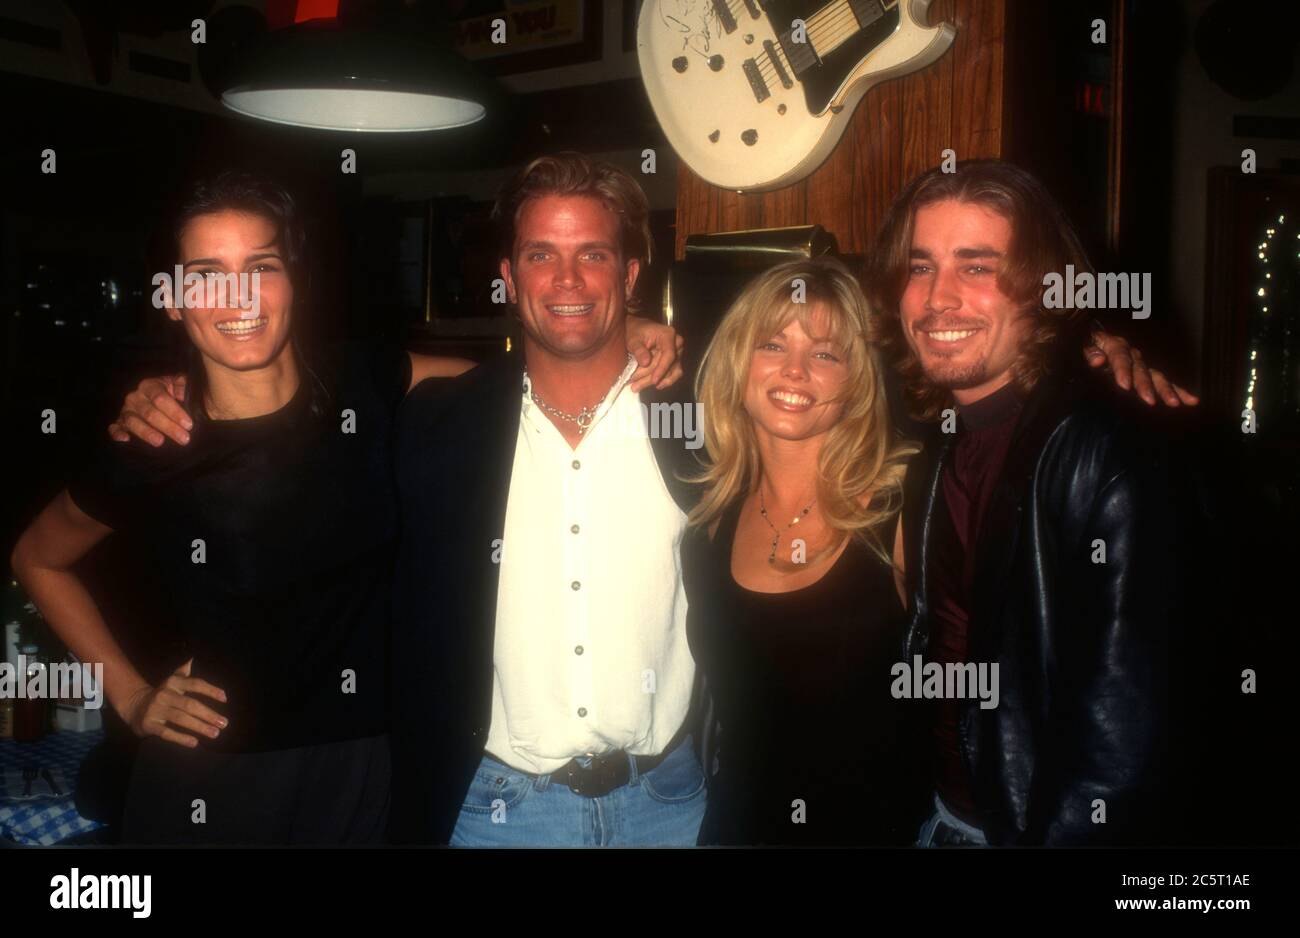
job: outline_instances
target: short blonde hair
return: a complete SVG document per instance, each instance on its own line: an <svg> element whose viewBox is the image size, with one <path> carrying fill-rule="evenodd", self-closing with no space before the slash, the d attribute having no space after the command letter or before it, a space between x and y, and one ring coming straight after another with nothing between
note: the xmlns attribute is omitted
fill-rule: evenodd
<svg viewBox="0 0 1300 938"><path fill-rule="evenodd" d="M549 195L595 197L620 218L623 256L626 260L636 259L645 267L651 260L653 239L649 224L649 202L638 181L622 169L610 163L594 160L579 152L568 151L533 159L504 185L493 208L492 218L499 225L500 256L513 259L515 232L519 211L528 199Z"/></svg>
<svg viewBox="0 0 1300 938"><path fill-rule="evenodd" d="M831 340L842 349L848 368L842 415L828 433L818 459L817 500L830 527L861 540L888 564L892 554L876 530L900 510L906 461L918 448L897 437L890 419L878 349L877 322L856 279L842 262L830 257L782 263L754 279L727 311L704 355L695 390L703 412L706 460L702 471L690 480L705 486L704 494L687 519L690 525L708 525L758 485L762 466L751 419L743 403L755 348L795 320L812 336L810 317L819 300L831 318ZM793 302L792 280L804 281L804 303ZM865 508L861 502L868 493L872 496Z"/></svg>
<svg viewBox="0 0 1300 938"><path fill-rule="evenodd" d="M529 199L550 195L594 197L619 218L623 261L637 260L643 272L652 260L653 238L649 223L649 203L643 189L634 177L611 163L595 160L575 150L537 157L515 174L500 190L491 216L498 229L499 256L514 261L516 230L520 210ZM628 312L639 313L643 304L639 295L634 295L627 302Z"/></svg>

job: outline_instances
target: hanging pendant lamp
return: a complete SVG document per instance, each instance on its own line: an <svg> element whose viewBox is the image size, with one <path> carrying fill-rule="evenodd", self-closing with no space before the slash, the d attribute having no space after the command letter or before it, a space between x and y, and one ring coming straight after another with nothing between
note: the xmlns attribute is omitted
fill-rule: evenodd
<svg viewBox="0 0 1300 938"><path fill-rule="evenodd" d="M485 118L492 90L465 61L449 49L405 35L368 26L355 27L335 19L315 19L267 32L221 96L222 105L237 113L269 122L324 130L372 132L421 132L452 129L474 123Z"/></svg>

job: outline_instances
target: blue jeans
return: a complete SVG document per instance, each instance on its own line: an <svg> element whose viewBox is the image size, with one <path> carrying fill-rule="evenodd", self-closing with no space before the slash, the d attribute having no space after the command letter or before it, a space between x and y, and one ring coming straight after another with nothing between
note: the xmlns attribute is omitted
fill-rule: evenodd
<svg viewBox="0 0 1300 938"><path fill-rule="evenodd" d="M936 793L934 799L936 810L934 815L923 824L919 832L916 846L924 848L954 846L987 846L987 841L983 831L970 825L954 815Z"/></svg>
<svg viewBox="0 0 1300 938"><path fill-rule="evenodd" d="M540 847L579 846L695 846L706 805L705 777L688 736L652 771L640 776L632 759L628 784L600 797L588 797L572 792L566 784L547 775L533 778L485 755L470 785L450 841L452 846L485 847L527 846Z"/></svg>

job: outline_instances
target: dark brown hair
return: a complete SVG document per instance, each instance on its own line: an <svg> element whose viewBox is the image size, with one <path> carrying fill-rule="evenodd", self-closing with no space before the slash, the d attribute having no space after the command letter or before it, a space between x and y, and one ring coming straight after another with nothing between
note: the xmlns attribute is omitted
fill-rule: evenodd
<svg viewBox="0 0 1300 938"><path fill-rule="evenodd" d="M883 338L901 372L909 411L918 420L933 420L952 403L951 391L928 382L918 359L905 338L899 305L909 279L915 216L920 207L948 200L979 204L1008 219L1012 233L1007 259L998 272L998 287L1033 319L1033 327L1013 366L1013 382L1026 392L1047 372L1064 339L1074 337L1084 318L1078 309L1043 308L1043 277L1052 272L1064 275L1067 263L1078 272L1093 270L1075 230L1054 199L1034 176L1010 163L994 159L960 162L951 174L935 168L915 178L896 199L887 214L868 263L867 282L869 295L883 322Z"/></svg>
<svg viewBox="0 0 1300 938"><path fill-rule="evenodd" d="M165 249L170 259L163 269L169 269L171 263L181 263L180 242L186 226L198 216L233 210L265 218L276 226L276 239L282 249L286 273L293 285L295 314L291 318L290 341L293 352L305 374L313 382L311 412L317 416L324 416L323 402L329 398L330 391L318 374L316 349L305 323L305 310L309 307L310 269L307 223L293 194L276 179L255 169L243 168L225 168L214 172L193 176L174 194L165 229ZM208 419L202 403L208 386L207 375L199 350L186 338L183 342L185 368L188 378L187 400L200 402L191 408L191 414L198 419ZM184 329L177 329L177 334L184 337Z"/></svg>
<svg viewBox="0 0 1300 938"><path fill-rule="evenodd" d="M228 210L240 211L266 218L276 226L277 240L283 249L285 265L297 288L301 288L306 263L307 241L306 226L295 199L288 189L269 176L248 169L225 169L212 174L191 179L179 195L171 219L171 245L178 255L180 240L186 225L196 217Z"/></svg>

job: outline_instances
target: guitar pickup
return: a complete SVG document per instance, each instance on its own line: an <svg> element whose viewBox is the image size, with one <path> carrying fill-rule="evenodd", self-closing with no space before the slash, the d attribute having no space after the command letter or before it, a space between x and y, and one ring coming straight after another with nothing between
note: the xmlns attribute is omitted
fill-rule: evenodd
<svg viewBox="0 0 1300 938"><path fill-rule="evenodd" d="M724 31L729 34L737 29L737 23L728 5L727 0L712 0L712 8L720 23Z"/></svg>
<svg viewBox="0 0 1300 938"><path fill-rule="evenodd" d="M792 29L778 35L778 39L792 70L796 76L800 76L806 71L821 64L820 60L810 41L796 42L792 40Z"/></svg>
<svg viewBox="0 0 1300 938"><path fill-rule="evenodd" d="M780 60L777 47L771 40L764 40L763 43L764 48L784 88L789 89L793 87L793 82Z"/></svg>
<svg viewBox="0 0 1300 938"><path fill-rule="evenodd" d="M766 83L755 60L751 58L744 61L742 65L743 72L748 80L757 102L761 103L770 97L770 92Z"/></svg>
<svg viewBox="0 0 1300 938"><path fill-rule="evenodd" d="M885 10L879 0L850 0L849 4L852 12L858 23L859 27L864 29L885 16Z"/></svg>

